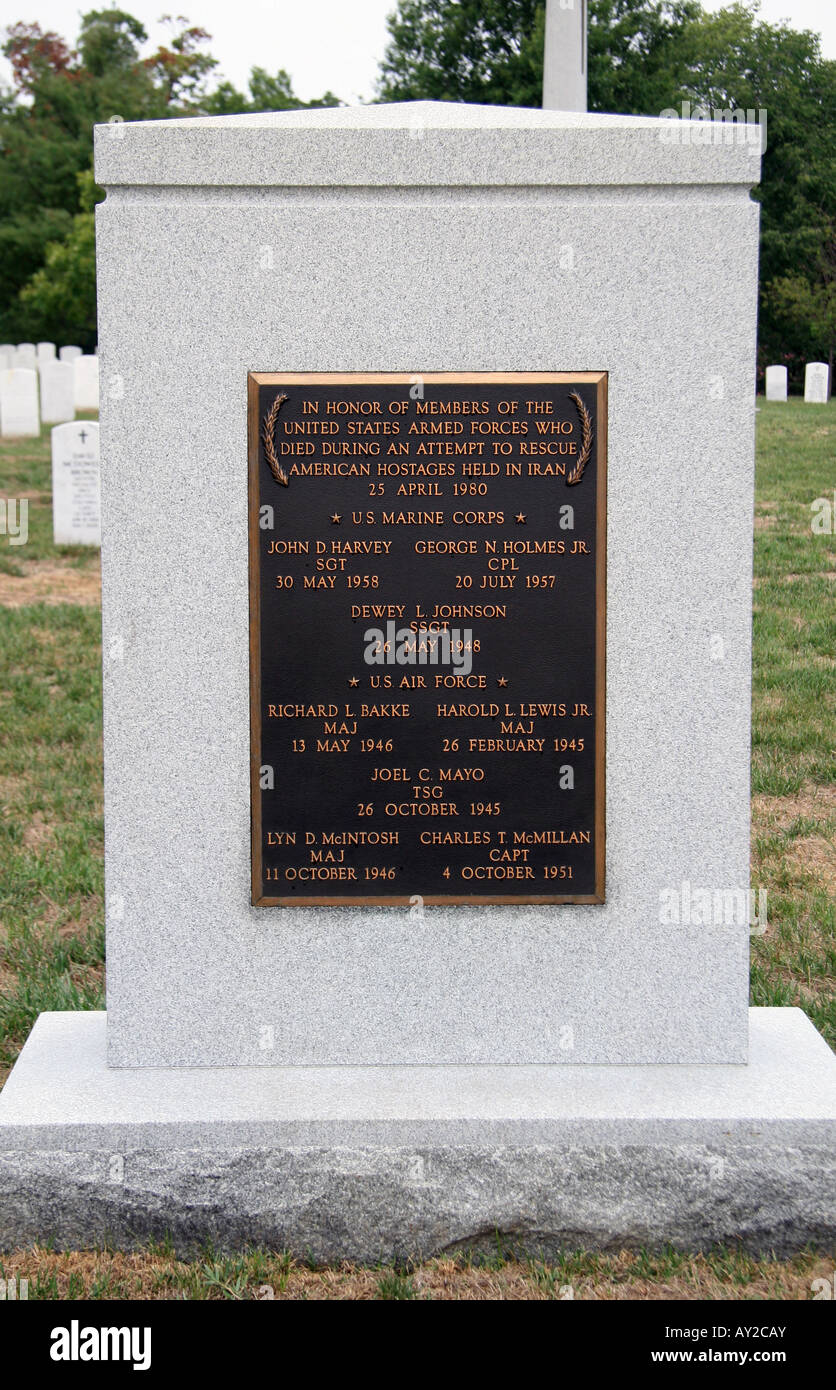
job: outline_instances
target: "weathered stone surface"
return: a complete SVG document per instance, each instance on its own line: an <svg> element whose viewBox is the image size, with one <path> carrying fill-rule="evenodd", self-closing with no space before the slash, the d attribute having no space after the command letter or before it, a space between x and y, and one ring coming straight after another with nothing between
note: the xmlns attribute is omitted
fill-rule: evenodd
<svg viewBox="0 0 836 1390"><path fill-rule="evenodd" d="M258 1244L322 1261L356 1260L366 1262L434 1255L465 1247L556 1255L561 1248L653 1248L669 1243L681 1250L701 1250L719 1242L784 1257L810 1244L832 1249L836 1236L836 1209L825 1193L836 1190L836 1161L831 1147L795 1150L759 1141L749 1146L604 1146L599 1149L560 1145L546 1147L318 1149L137 1150L126 1157L124 1181L114 1182L111 1152L0 1154L0 1186L4 1209L0 1240L4 1249L50 1239L59 1250L112 1242L122 1249L169 1235L179 1253L196 1253L207 1240L223 1251ZM723 1180L712 1177L722 1161Z"/></svg>
<svg viewBox="0 0 836 1390"><path fill-rule="evenodd" d="M52 1238L59 1249L111 1240L122 1247L170 1233L179 1252L194 1252L207 1238L226 1250L256 1242L324 1260L378 1260L430 1254L465 1246L555 1252L560 1246L613 1247L664 1244L696 1250L721 1241L785 1255L810 1243L832 1247L836 1229L836 1059L798 1009L753 1010L749 1066L179 1069L107 1070L103 1014L42 1014L0 1099L0 1247Z"/></svg>

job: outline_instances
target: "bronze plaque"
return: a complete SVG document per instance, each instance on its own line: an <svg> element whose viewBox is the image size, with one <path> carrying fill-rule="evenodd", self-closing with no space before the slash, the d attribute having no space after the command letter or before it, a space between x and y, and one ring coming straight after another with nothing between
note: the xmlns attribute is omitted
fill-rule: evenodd
<svg viewBox="0 0 836 1390"><path fill-rule="evenodd" d="M342 905L600 903L604 901L605 829L604 745L605 735L606 373L299 374L249 374L249 503L251 638L252 901L256 905Z"/></svg>

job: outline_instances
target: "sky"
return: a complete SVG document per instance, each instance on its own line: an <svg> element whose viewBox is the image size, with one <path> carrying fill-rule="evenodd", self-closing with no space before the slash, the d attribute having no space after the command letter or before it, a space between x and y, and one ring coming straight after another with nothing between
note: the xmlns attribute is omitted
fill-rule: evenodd
<svg viewBox="0 0 836 1390"><path fill-rule="evenodd" d="M181 0L176 10L185 10L192 24L199 24L212 34L211 53L220 61L219 73L245 91L251 66L264 66L271 72L283 67L290 73L295 91L304 101L316 98L329 89L346 102L370 99L374 94L375 77L387 41L386 18L394 7L394 0L232 0ZM810 28L822 34L824 56L836 59L836 5L833 0L761 0L761 18L773 22L786 18L794 28ZM82 0L81 4L58 0L9 0L4 9L9 21L37 22L74 42L77 36L79 15L86 9L105 8L104 0ZM119 6L138 17L149 33L154 48L166 33L156 21L168 8L164 0L119 0ZM702 0L706 10L720 9L725 0ZM0 79L8 83L9 67L0 59Z"/></svg>

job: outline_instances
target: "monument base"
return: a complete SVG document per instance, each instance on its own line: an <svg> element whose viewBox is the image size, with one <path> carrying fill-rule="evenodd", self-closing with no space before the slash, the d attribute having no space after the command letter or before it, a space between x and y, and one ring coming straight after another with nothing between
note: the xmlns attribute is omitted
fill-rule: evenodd
<svg viewBox="0 0 836 1390"><path fill-rule="evenodd" d="M832 1247L836 1233L836 1058L800 1009L751 1009L748 1065L544 1066L110 1069L105 1063L105 1013L42 1013L0 1097L0 1246L4 1249L50 1240L59 1250L111 1243L124 1248L169 1235L179 1254L194 1253L208 1239L220 1250L259 1244L320 1261L402 1259L482 1247L551 1255L561 1248L655 1247L667 1242L686 1251L731 1242L751 1251L786 1256L810 1243Z"/></svg>

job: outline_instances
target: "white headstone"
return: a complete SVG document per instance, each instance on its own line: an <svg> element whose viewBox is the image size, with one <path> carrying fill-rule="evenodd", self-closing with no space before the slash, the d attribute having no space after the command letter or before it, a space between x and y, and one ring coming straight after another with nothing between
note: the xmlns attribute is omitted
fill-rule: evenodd
<svg viewBox="0 0 836 1390"><path fill-rule="evenodd" d="M33 369L15 367L4 372L0 378L0 433L3 437L38 436L40 432L38 402L38 372Z"/></svg>
<svg viewBox="0 0 836 1390"><path fill-rule="evenodd" d="M765 380L766 400L787 401L787 382L788 376L786 367L781 365L771 365L766 368Z"/></svg>
<svg viewBox="0 0 836 1390"><path fill-rule="evenodd" d="M39 363L55 360L56 355L56 345L52 342L39 342L37 345L37 358Z"/></svg>
<svg viewBox="0 0 836 1390"><path fill-rule="evenodd" d="M10 347L0 346L0 371L6 371L12 369L15 364L16 352L14 346Z"/></svg>
<svg viewBox="0 0 836 1390"><path fill-rule="evenodd" d="M805 385L804 396L805 402L818 403L826 403L829 397L829 371L828 364L820 362L811 362L806 365L805 372Z"/></svg>
<svg viewBox="0 0 836 1390"><path fill-rule="evenodd" d="M75 378L75 410L97 410L99 406L99 365L97 357L90 355L80 355L73 363Z"/></svg>
<svg viewBox="0 0 836 1390"><path fill-rule="evenodd" d="M82 356L82 348L75 345L61 346L58 353L60 361L71 361Z"/></svg>
<svg viewBox="0 0 836 1390"><path fill-rule="evenodd" d="M15 367L23 369L35 369L37 365L37 351L35 345L31 343L22 343L17 345L15 361Z"/></svg>
<svg viewBox="0 0 836 1390"><path fill-rule="evenodd" d="M41 419L44 424L54 424L75 420L75 375L73 362L47 361L41 365L40 372L41 402Z"/></svg>
<svg viewBox="0 0 836 1390"><path fill-rule="evenodd" d="M101 545L99 440L99 426L95 422L79 421L56 426L51 432L52 452L53 528L55 545Z"/></svg>

